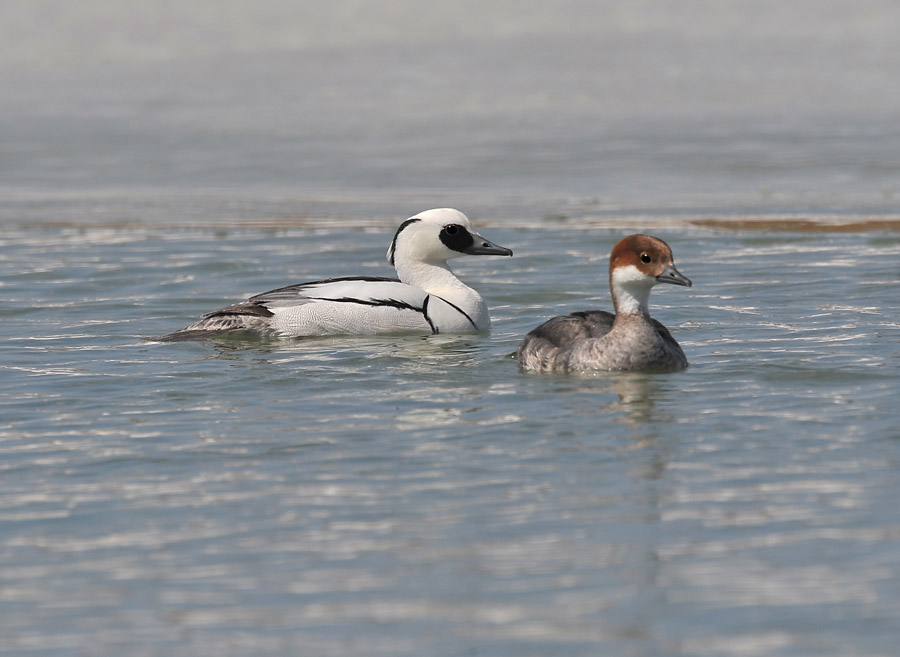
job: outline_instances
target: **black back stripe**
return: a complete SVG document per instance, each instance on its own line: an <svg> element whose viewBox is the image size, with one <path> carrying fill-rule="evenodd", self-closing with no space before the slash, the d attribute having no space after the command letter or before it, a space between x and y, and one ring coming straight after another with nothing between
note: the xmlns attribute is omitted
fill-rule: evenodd
<svg viewBox="0 0 900 657"><path fill-rule="evenodd" d="M422 307L420 308L408 303L392 299L370 300L358 299L346 297L342 298L315 298L318 300L345 303L353 303L376 307L392 307L401 310L410 310L421 313L434 334L440 333L438 329L427 314L427 306L431 295L426 296Z"/></svg>
<svg viewBox="0 0 900 657"><path fill-rule="evenodd" d="M399 235L405 228L414 223L421 221L422 220L414 217L403 222L398 228L394 236L389 250L390 254L389 262L392 266L395 265L395 255L397 240Z"/></svg>
<svg viewBox="0 0 900 657"><path fill-rule="evenodd" d="M438 297L443 301L449 305L461 314L468 320L472 327L478 330L478 326L476 324L469 315L460 308L454 304L441 297Z"/></svg>
<svg viewBox="0 0 900 657"><path fill-rule="evenodd" d="M310 299L319 301L343 303L352 303L376 307L391 307L403 310L410 310L421 313L435 334L439 333L439 329L433 322L427 312L428 305L430 300L433 295L427 295L422 307L420 308L406 302L400 301L393 299L360 299L348 297L338 298L333 298L311 297ZM466 312L454 304L441 297L436 297L450 306L467 319L474 329L478 330L478 326Z"/></svg>
<svg viewBox="0 0 900 657"><path fill-rule="evenodd" d="M247 300L251 302L264 302L268 300L281 299L289 299L295 296L309 288L331 283L354 282L400 282L398 278L393 278L374 276L352 276L350 277L339 277L307 282L285 286L252 296Z"/></svg>
<svg viewBox="0 0 900 657"><path fill-rule="evenodd" d="M334 298L322 297L310 297L311 300L341 303L352 303L369 306L378 307L391 307L403 310L412 310L416 312L423 313L424 309L415 306L406 302L393 299L361 299L349 297Z"/></svg>
<svg viewBox="0 0 900 657"><path fill-rule="evenodd" d="M432 330L433 334L439 334L439 329L435 325L428 314L427 310L432 295L427 295L424 301L422 310L424 317L428 323Z"/></svg>
<svg viewBox="0 0 900 657"><path fill-rule="evenodd" d="M299 286L307 286L331 283L342 282L360 281L365 282L400 282L398 278L394 277L370 276L347 276L345 277L336 277L299 284Z"/></svg>

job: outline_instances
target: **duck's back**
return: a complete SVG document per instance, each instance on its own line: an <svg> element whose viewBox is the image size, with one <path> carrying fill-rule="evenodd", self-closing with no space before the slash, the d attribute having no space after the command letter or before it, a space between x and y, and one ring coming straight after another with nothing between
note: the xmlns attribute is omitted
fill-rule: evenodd
<svg viewBox="0 0 900 657"><path fill-rule="evenodd" d="M427 293L394 279L379 277L346 277L288 286L254 296L242 302L213 311L188 327L162 337L161 341L176 341L191 340L244 330L290 337L343 334L374 334L386 332L434 332L427 314Z"/></svg>
<svg viewBox="0 0 900 657"><path fill-rule="evenodd" d="M187 327L157 339L167 342L193 340L244 330L285 337L328 335L365 335L419 333L464 333L481 330L474 318L460 308L442 298L395 279L376 277L346 277L288 286L251 297L245 301L214 311Z"/></svg>
<svg viewBox="0 0 900 657"><path fill-rule="evenodd" d="M527 369L543 371L552 371L558 369L557 360L580 341L592 338L602 338L611 330L616 316L611 313L597 310L575 312L569 315L553 317L529 332L522 341L517 351L517 358L521 366Z"/></svg>

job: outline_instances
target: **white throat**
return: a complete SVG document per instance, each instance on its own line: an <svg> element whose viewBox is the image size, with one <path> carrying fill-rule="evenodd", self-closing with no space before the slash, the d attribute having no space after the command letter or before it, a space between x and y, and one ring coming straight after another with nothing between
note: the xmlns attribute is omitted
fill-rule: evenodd
<svg viewBox="0 0 900 657"><path fill-rule="evenodd" d="M450 269L445 261L432 262L410 261L395 259L395 268L401 281L424 290L429 293L443 298L465 309L479 303L483 303L477 292L463 283Z"/></svg>
<svg viewBox="0 0 900 657"><path fill-rule="evenodd" d="M613 270L611 277L611 291L617 314L638 314L649 316L649 298L652 287L657 283L656 279L640 271L633 264L623 267L618 267Z"/></svg>
<svg viewBox="0 0 900 657"><path fill-rule="evenodd" d="M405 283L419 288L432 295L442 298L463 312L479 330L489 329L491 324L486 304L477 291L467 286L454 275L445 262L432 263L416 262L406 262L395 259L395 267L400 280Z"/></svg>

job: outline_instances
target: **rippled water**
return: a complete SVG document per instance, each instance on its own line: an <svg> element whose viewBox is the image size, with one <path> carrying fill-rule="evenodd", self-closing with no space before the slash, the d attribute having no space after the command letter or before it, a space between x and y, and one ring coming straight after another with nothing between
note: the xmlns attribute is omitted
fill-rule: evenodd
<svg viewBox="0 0 900 657"><path fill-rule="evenodd" d="M250 655L321 657L888 657L900 643L900 397L898 299L900 218L900 12L894 0L732 0L634 0L485 3L225 1L4 2L0 35L0 460L0 653L18 656L243 657ZM515 249L515 258L457 260L456 271L485 295L495 323L491 335L160 344L147 339L181 327L203 312L288 283L346 274L390 275L384 254L398 222L423 209L459 206L490 239ZM605 266L614 241L640 229L665 238L694 287L656 289L652 309L680 341L693 365L679 374L525 375L510 356L523 334L554 313L609 307Z"/></svg>
<svg viewBox="0 0 900 657"><path fill-rule="evenodd" d="M551 313L607 305L606 254L622 230L557 222L492 223L484 218L478 225L489 238L516 249L514 259L468 259L455 268L487 298L495 321L491 335L162 344L144 341L224 303L288 282L347 273L386 274L383 256L393 225L210 229L20 227L6 232L0 245L3 287L0 518L2 649L17 654L88 654L545 655L888 655L895 647L900 609L899 412L900 328L893 305L900 242L895 233L747 232L681 226L653 231L668 240L693 289L656 289L654 312L680 340L693 365L683 373L566 376L521 374L511 356L521 335Z"/></svg>

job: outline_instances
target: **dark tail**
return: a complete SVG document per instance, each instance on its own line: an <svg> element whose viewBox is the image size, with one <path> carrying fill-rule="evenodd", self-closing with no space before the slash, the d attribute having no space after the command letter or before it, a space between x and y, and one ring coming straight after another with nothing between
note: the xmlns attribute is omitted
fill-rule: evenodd
<svg viewBox="0 0 900 657"><path fill-rule="evenodd" d="M235 331L235 329L218 330L202 329L184 329L161 336L148 339L154 342L178 342L202 340L227 334Z"/></svg>

